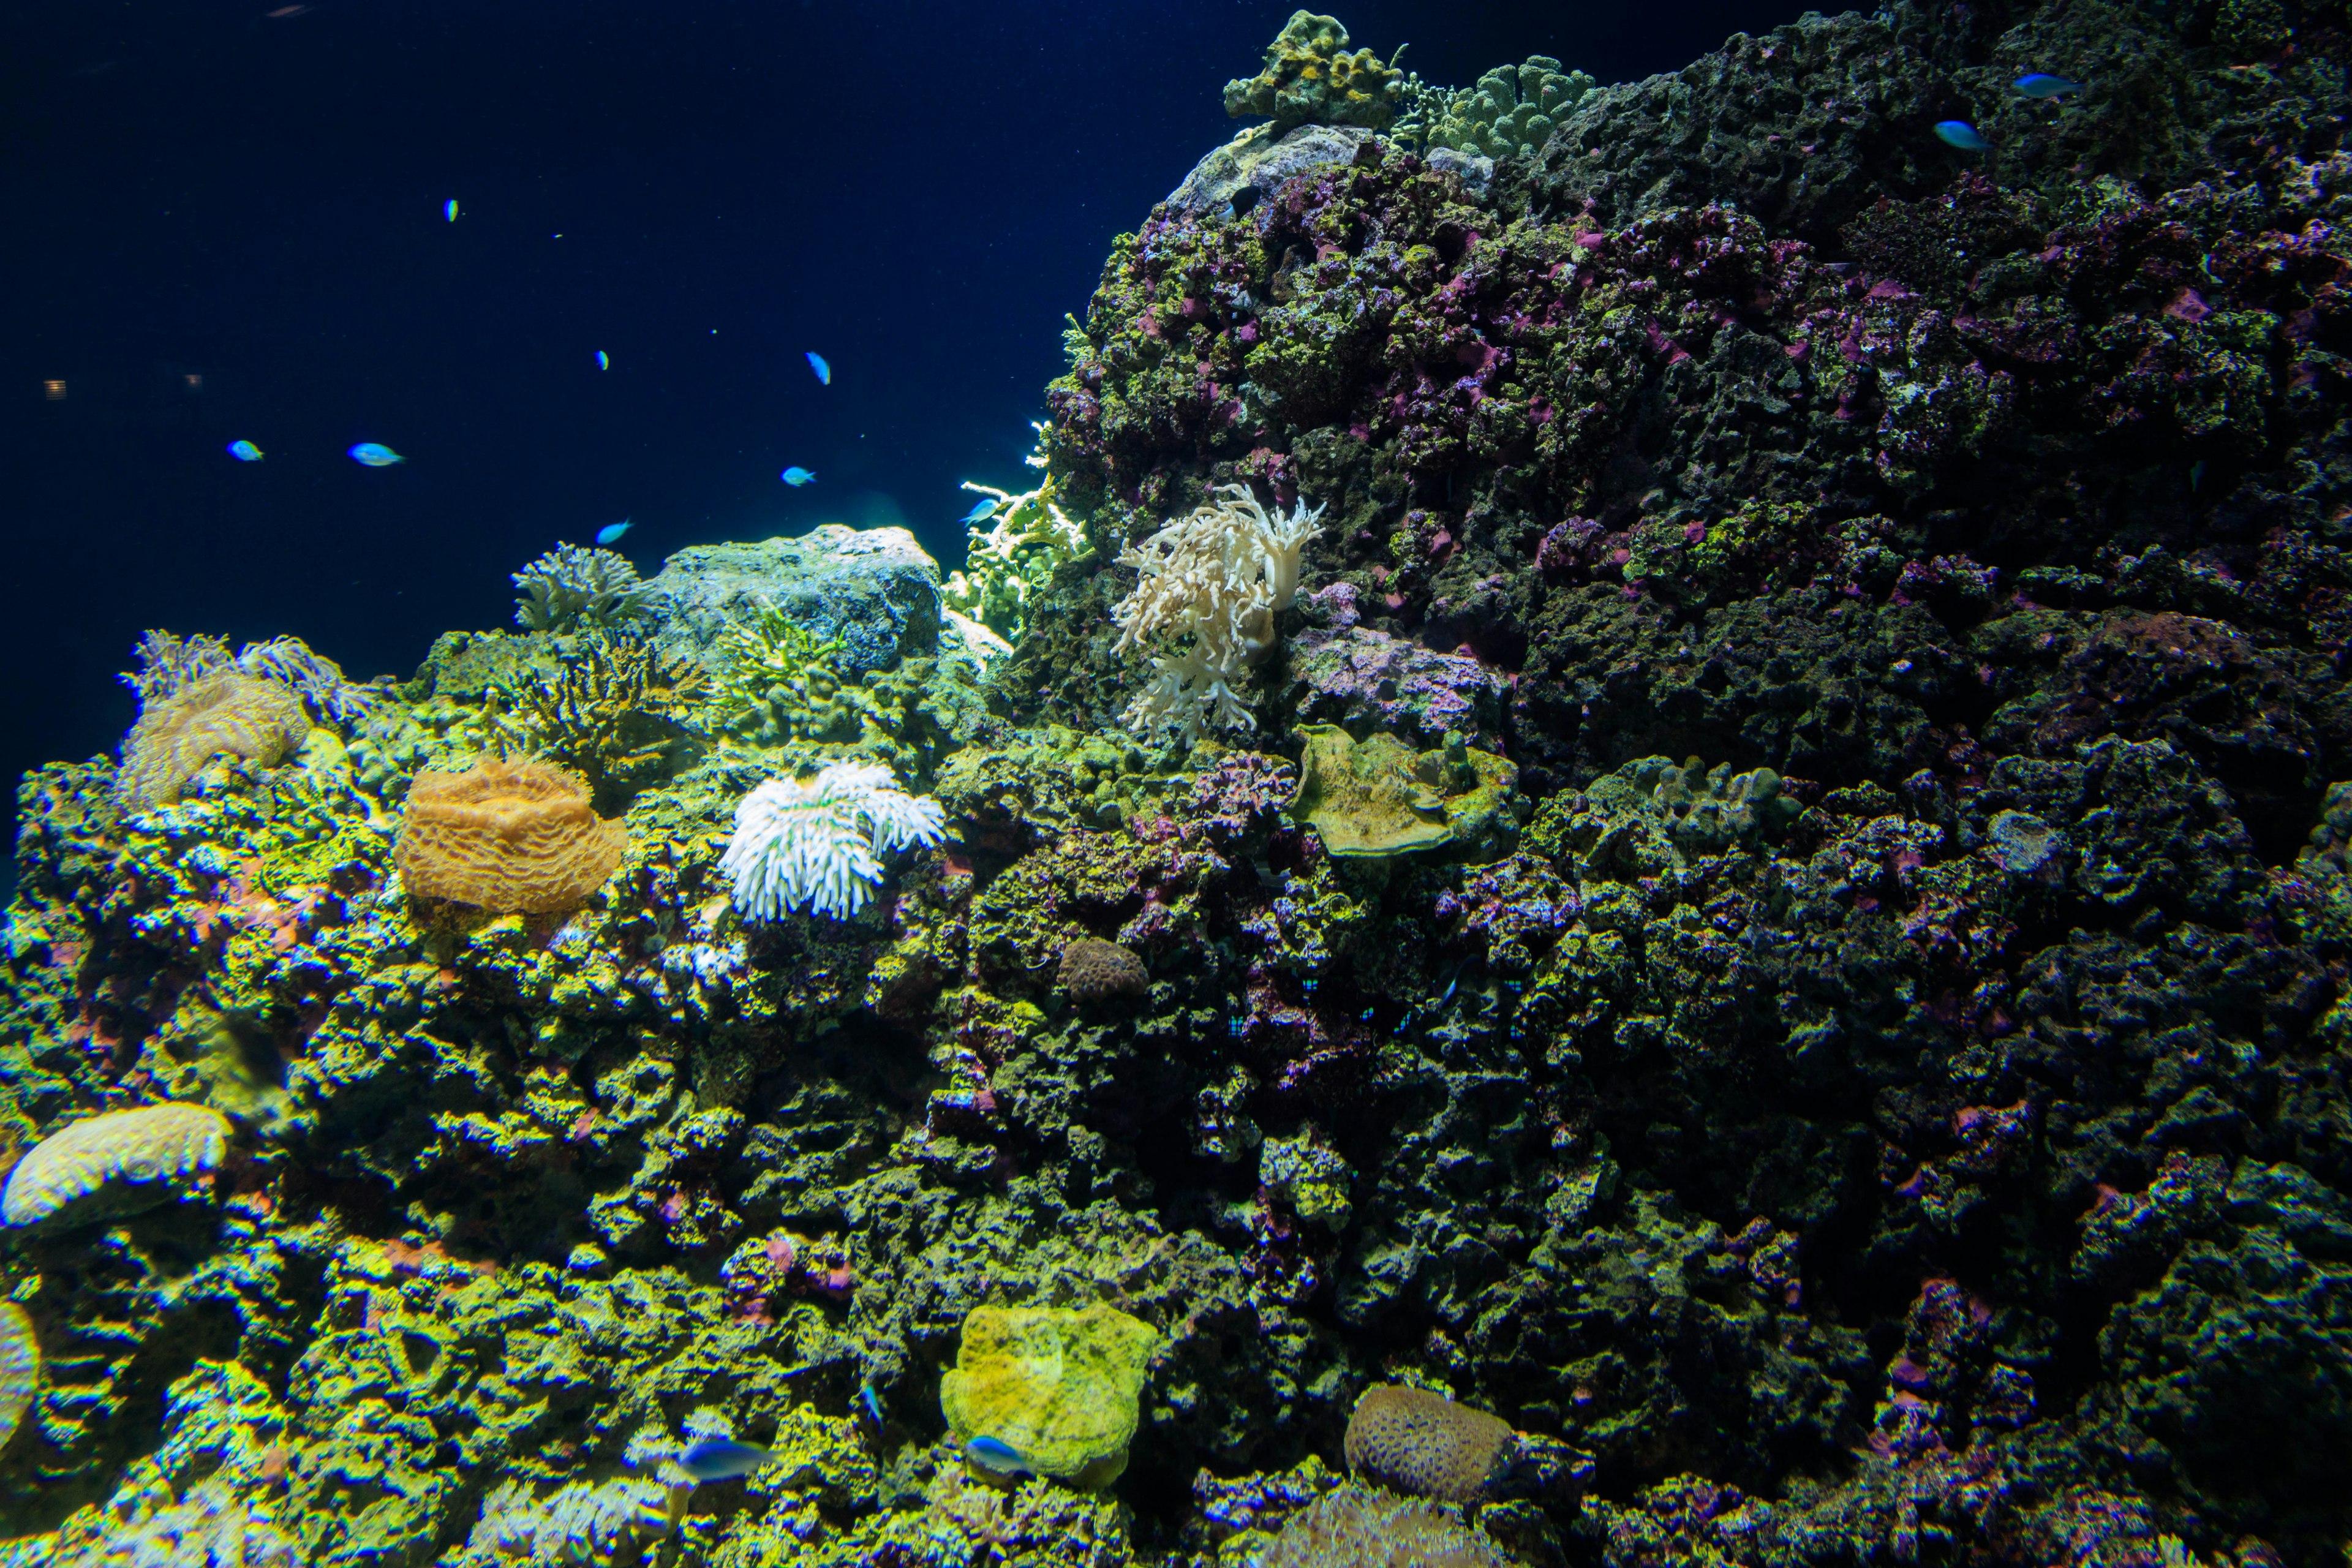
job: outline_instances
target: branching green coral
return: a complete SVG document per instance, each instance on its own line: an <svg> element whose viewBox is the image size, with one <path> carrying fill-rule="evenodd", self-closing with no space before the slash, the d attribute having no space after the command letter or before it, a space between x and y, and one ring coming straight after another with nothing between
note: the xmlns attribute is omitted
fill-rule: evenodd
<svg viewBox="0 0 2352 1568"><path fill-rule="evenodd" d="M1083 526L1066 514L1055 500L1055 482L1050 479L1035 489L1017 494L966 480L963 489L996 500L992 512L971 525L965 569L951 573L940 595L944 607L974 620L1010 642L1017 643L1027 628L1031 601L1045 588L1061 564L1086 557L1094 550Z"/></svg>
<svg viewBox="0 0 2352 1568"><path fill-rule="evenodd" d="M719 667L714 698L723 723L732 729L759 715L824 703L841 684L828 662L843 648L839 641L820 639L781 608L767 605L747 620L729 622L716 641Z"/></svg>
<svg viewBox="0 0 2352 1568"><path fill-rule="evenodd" d="M1275 135L1305 123L1352 125L1378 131L1390 124L1402 83L1393 63L1381 61L1369 47L1348 52L1349 34L1335 17L1297 10L1266 50L1264 68L1256 77L1228 81L1223 96L1229 117L1271 117Z"/></svg>
<svg viewBox="0 0 2352 1568"><path fill-rule="evenodd" d="M1496 158L1535 156L1558 123L1595 84L1594 79L1583 71L1563 71L1560 60L1535 55L1520 65L1498 67L1483 74L1474 87L1455 91L1431 125L1427 143Z"/></svg>
<svg viewBox="0 0 2352 1568"><path fill-rule="evenodd" d="M634 793L682 760L680 751L696 733L688 718L706 681L698 666L667 662L646 642L592 634L580 658L566 663L556 679L510 690L508 696L538 752L579 772L602 797Z"/></svg>
<svg viewBox="0 0 2352 1568"><path fill-rule="evenodd" d="M531 631L565 631L581 622L605 626L646 611L655 591L642 581L631 562L616 552L566 544L541 556L511 577L514 585L526 591L517 605L517 623Z"/></svg>

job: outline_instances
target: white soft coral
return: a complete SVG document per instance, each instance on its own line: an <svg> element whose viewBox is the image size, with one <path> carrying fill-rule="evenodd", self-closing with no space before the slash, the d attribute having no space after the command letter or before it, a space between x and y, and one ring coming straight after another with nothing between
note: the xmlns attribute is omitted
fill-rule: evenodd
<svg viewBox="0 0 2352 1568"><path fill-rule="evenodd" d="M1245 485L1229 485L1214 492L1216 499L1121 552L1118 563L1139 570L1137 585L1113 612L1121 633L1116 651L1127 655L1160 647L1174 650L1155 657L1156 676L1126 712L1128 725L1142 731L1174 723L1187 741L1197 738L1204 726L1254 728L1254 718L1234 689L1276 644L1276 617L1293 602L1298 588L1304 545L1321 532L1322 508L1268 513Z"/></svg>
<svg viewBox="0 0 2352 1568"><path fill-rule="evenodd" d="M888 766L874 763L838 763L807 779L771 779L758 785L737 805L734 831L719 864L731 882L735 905L748 919L776 920L802 902L835 918L845 918L862 909L884 877L879 857L899 847L938 844L944 837L944 815L939 804L905 795Z"/></svg>

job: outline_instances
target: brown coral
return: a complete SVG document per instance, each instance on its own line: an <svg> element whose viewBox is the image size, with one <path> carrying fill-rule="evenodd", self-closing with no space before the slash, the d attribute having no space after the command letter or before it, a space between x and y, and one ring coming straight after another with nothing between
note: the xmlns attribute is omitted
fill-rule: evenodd
<svg viewBox="0 0 2352 1568"><path fill-rule="evenodd" d="M411 788L404 826L395 856L407 892L415 897L446 900L497 913L560 913L575 909L618 868L627 840L622 821L599 819L591 805L589 788L580 777L536 759L484 759L463 773L421 772Z"/></svg>
<svg viewBox="0 0 2352 1568"><path fill-rule="evenodd" d="M1139 994L1148 988L1148 974L1140 959L1127 948L1117 943L1082 938L1069 942L1063 949L1057 978L1061 986L1079 1001L1096 1001L1117 995Z"/></svg>
<svg viewBox="0 0 2352 1568"><path fill-rule="evenodd" d="M145 708L125 741L117 790L130 810L142 810L177 801L184 785L215 756L231 755L269 765L283 760L304 742L310 724L301 699L285 684L231 669L204 677Z"/></svg>
<svg viewBox="0 0 2352 1568"><path fill-rule="evenodd" d="M1467 1526L1449 1510L1423 1502L1407 1501L1351 1485L1330 1493L1290 1519L1261 1560L1262 1568L1506 1568L1512 1562L1482 1533Z"/></svg>
<svg viewBox="0 0 2352 1568"><path fill-rule="evenodd" d="M1347 1461L1357 1474L1408 1493L1454 1502L1467 1502L1483 1497L1493 1481L1508 1468L1518 1446L1513 1429L1500 1418L1423 1389L1381 1384L1369 1388L1359 1401L1347 1429L1345 1444Z"/></svg>

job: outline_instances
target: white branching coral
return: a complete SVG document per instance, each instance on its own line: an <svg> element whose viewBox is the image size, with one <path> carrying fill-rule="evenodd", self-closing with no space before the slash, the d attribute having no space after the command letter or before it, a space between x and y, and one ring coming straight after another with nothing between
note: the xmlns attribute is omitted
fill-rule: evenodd
<svg viewBox="0 0 2352 1568"><path fill-rule="evenodd" d="M737 909L752 920L776 920L802 903L833 918L846 918L864 907L884 877L879 857L898 848L937 844L944 837L944 814L938 803L905 795L886 763L847 762L831 764L809 779L771 779L756 786L737 805L734 831L719 860L720 870L730 879Z"/></svg>
<svg viewBox="0 0 2352 1568"><path fill-rule="evenodd" d="M1321 507L1268 513L1246 485L1223 486L1213 500L1121 552L1118 563L1139 569L1139 582L1113 611L1121 655L1166 648L1154 658L1156 675L1125 714L1129 727L1144 731L1172 723L1189 742L1205 727L1254 729L1255 718L1234 688L1276 645L1276 617L1291 605L1298 588L1304 545L1320 533Z"/></svg>

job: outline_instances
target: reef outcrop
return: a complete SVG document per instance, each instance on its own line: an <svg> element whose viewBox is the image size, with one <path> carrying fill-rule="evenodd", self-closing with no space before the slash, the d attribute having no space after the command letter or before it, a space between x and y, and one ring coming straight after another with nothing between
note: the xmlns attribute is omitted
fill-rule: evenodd
<svg viewBox="0 0 2352 1568"><path fill-rule="evenodd" d="M836 531L676 559L620 621L444 636L414 676L308 710L298 748L194 771L166 802L100 757L28 774L0 984L0 1145L24 1151L100 1113L183 1103L229 1117L236 1136L190 1201L6 1234L0 1289L37 1344L38 1387L0 1457L0 1513L36 1552L217 1528L321 1564L649 1555L717 1563L1662 1563L2296 1564L2335 1562L2352 1531L2335 1458L2352 1447L2352 258L2341 8L1904 1L1741 38L1671 77L1518 100L1486 169L1311 82L1339 43L1310 16L1244 99L1306 120L1119 237L1048 397L1040 481L950 592L908 540ZM395 880L425 780L530 742L535 725L616 760L602 868L554 910L441 918ZM938 807L858 865L856 899L736 896L725 847L748 796L841 767ZM633 631L673 670L653 752L642 702L520 700ZM774 1456L750 1473L677 1482L691 1445L726 1440ZM1347 79L1425 127L1436 98L1370 59ZM1118 1354L998 1330L1120 1321ZM2086 84L2056 101L2016 90L2029 70ZM1958 117L1990 144L1967 154L1933 132Z"/></svg>

